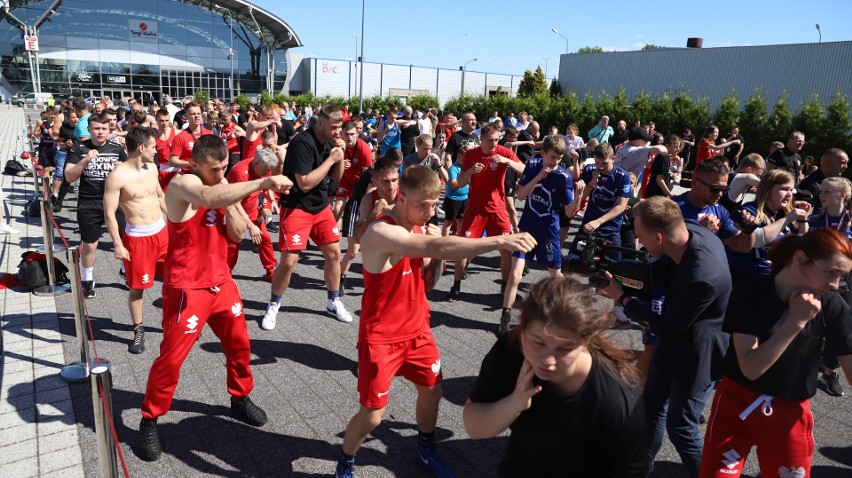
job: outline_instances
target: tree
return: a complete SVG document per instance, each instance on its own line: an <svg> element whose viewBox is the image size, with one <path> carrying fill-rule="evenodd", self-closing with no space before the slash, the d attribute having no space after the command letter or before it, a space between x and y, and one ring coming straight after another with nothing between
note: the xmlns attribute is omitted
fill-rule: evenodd
<svg viewBox="0 0 852 478"><path fill-rule="evenodd" d="M437 98L427 95L417 95L412 97L411 97L406 101L406 105L411 106L414 110L418 111L422 111L428 108L436 108L436 109L440 107L439 101Z"/></svg>
<svg viewBox="0 0 852 478"><path fill-rule="evenodd" d="M645 44L642 48L641 50L651 50L664 48L664 47L660 45L650 44Z"/></svg>
<svg viewBox="0 0 852 478"><path fill-rule="evenodd" d="M739 117L739 101L736 91L732 89L721 101L713 117L713 124L719 128L720 138L726 137L734 126L737 126L737 121Z"/></svg>
<svg viewBox="0 0 852 478"><path fill-rule="evenodd" d="M598 46L590 47L586 46L579 49L578 49L576 53L580 54L595 53L601 53L605 51L600 47Z"/></svg>
<svg viewBox="0 0 852 478"><path fill-rule="evenodd" d="M768 129L771 135L770 142L775 141L785 142L786 137L792 132L792 118L789 107L789 97L785 90L779 97L773 108L773 112L769 119ZM768 150L769 143L761 147Z"/></svg>
<svg viewBox="0 0 852 478"><path fill-rule="evenodd" d="M630 108L630 114L628 118L628 129L632 127L635 121L640 121L642 125L654 120L651 117L651 102L647 92L642 91L634 98Z"/></svg>
<svg viewBox="0 0 852 478"><path fill-rule="evenodd" d="M594 95L589 91L584 96L574 122L576 123L579 131L584 132L589 130L599 121L599 117Z"/></svg>
<svg viewBox="0 0 852 478"><path fill-rule="evenodd" d="M614 129L619 120L627 120L630 111L629 100L625 90L624 86L621 86L612 99L611 110L600 110L601 114L605 114L610 116L610 124Z"/></svg>
<svg viewBox="0 0 852 478"><path fill-rule="evenodd" d="M809 155L819 155L828 147L820 141L822 139L820 134L826 119L823 105L819 99L819 94L815 92L809 98L797 112L792 121L793 130L801 131L807 140L805 147L801 153L802 157Z"/></svg>
<svg viewBox="0 0 852 478"><path fill-rule="evenodd" d="M744 105L739 118L738 125L745 140L745 147L741 156L752 152L763 153L770 142L772 136L770 131L768 131L769 117L767 111L768 105L761 88L757 88Z"/></svg>
<svg viewBox="0 0 852 478"><path fill-rule="evenodd" d="M850 122L850 103L843 91L839 90L832 97L826 108L826 114L824 124L818 135L819 142L825 144L826 148L833 147L840 148L848 153L852 153L852 122Z"/></svg>
<svg viewBox="0 0 852 478"><path fill-rule="evenodd" d="M550 95L553 98L557 98L561 96L562 96L562 92L560 83L559 82L555 77L551 82L549 89Z"/></svg>
<svg viewBox="0 0 852 478"><path fill-rule="evenodd" d="M545 76L540 66L538 66L533 74L530 70L526 70L523 77L518 86L518 90L517 95L520 97L532 97L548 93L548 89Z"/></svg>

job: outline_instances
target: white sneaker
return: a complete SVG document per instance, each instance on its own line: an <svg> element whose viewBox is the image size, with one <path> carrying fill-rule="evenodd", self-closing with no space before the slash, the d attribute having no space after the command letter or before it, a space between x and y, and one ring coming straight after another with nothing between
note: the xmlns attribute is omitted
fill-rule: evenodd
<svg viewBox="0 0 852 478"><path fill-rule="evenodd" d="M265 330L273 330L276 325L277 315L279 311L280 303L270 302L268 306L267 310L262 320L261 328Z"/></svg>
<svg viewBox="0 0 852 478"><path fill-rule="evenodd" d="M18 234L21 232L18 230L13 228L6 223L2 223L4 224L0 224L0 234Z"/></svg>
<svg viewBox="0 0 852 478"><path fill-rule="evenodd" d="M615 316L618 323L621 324L629 324L631 321L626 315L623 307L619 306L613 306L612 312Z"/></svg>
<svg viewBox="0 0 852 478"><path fill-rule="evenodd" d="M353 318L351 314L346 310L344 305L340 299L338 298L331 300L327 300L327 312L334 315L336 319L342 322L348 323L352 322Z"/></svg>

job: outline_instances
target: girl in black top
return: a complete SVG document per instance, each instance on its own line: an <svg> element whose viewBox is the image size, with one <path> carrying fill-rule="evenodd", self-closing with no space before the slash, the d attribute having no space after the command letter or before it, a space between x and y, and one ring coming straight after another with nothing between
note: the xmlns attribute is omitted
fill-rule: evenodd
<svg viewBox="0 0 852 478"><path fill-rule="evenodd" d="M512 431L506 456L499 468L499 476L524 477L576 476L581 477L645 477L648 473L648 448L644 408L640 401L641 388L633 362L633 354L621 349L605 336L614 317L596 307L594 291L572 278L555 277L543 280L533 285L521 308L520 326L506 335L502 335L483 361L481 370L464 410L464 424L469 435L475 439L495 437L509 427Z"/></svg>
<svg viewBox="0 0 852 478"><path fill-rule="evenodd" d="M756 278L735 288L730 299L723 329L732 334L731 346L725 359L723 377L715 395L703 452L701 477L731 477L741 475L744 460L755 445L762 476L809 477L814 445L812 430L814 423L808 400L815 394L822 346L827 354L836 354L848 378L852 376L852 319L848 305L835 293L841 280L852 268L852 243L841 232L820 227L800 236L786 235L768 253L773 266L771 275Z"/></svg>

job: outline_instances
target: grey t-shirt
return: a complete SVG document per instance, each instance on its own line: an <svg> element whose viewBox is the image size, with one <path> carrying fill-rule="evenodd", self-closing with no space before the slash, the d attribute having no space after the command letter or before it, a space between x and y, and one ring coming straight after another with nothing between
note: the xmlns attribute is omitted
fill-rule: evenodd
<svg viewBox="0 0 852 478"><path fill-rule="evenodd" d="M651 147L643 146L638 146L624 145L617 153L615 161L615 165L635 174L637 178L641 176L649 159L651 151Z"/></svg>

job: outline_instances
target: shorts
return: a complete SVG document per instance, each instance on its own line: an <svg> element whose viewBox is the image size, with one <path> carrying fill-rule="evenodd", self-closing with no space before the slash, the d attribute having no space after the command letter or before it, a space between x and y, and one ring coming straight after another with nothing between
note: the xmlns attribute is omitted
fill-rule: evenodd
<svg viewBox="0 0 852 478"><path fill-rule="evenodd" d="M330 207L326 207L321 211L317 215L301 209L285 208L281 211L279 246L279 251L300 251L306 249L308 236L318 247L340 241L340 231L337 226L334 216Z"/></svg>
<svg viewBox="0 0 852 478"><path fill-rule="evenodd" d="M349 198L345 204L342 219L342 229L341 234L346 237L355 237L356 235L357 224L359 220L359 214L360 200Z"/></svg>
<svg viewBox="0 0 852 478"><path fill-rule="evenodd" d="M351 197L353 185L351 184L341 182L336 189L335 199L340 198L347 200Z"/></svg>
<svg viewBox="0 0 852 478"><path fill-rule="evenodd" d="M451 222L463 218L465 209L467 208L468 201L467 199L461 200L457 200L445 198L443 205L445 220Z"/></svg>
<svg viewBox="0 0 852 478"><path fill-rule="evenodd" d="M329 193L333 191L335 192L339 189L339 185L338 181L333 180L330 176L325 179L327 182L328 189L327 190Z"/></svg>
<svg viewBox="0 0 852 478"><path fill-rule="evenodd" d="M165 261L168 248L168 232L164 219L160 220L154 224L142 226L126 225L122 240L132 259L124 261L127 285L131 289L141 290L152 287L157 270L157 264L161 266Z"/></svg>
<svg viewBox="0 0 852 478"><path fill-rule="evenodd" d="M56 167L53 173L53 179L57 181L61 181L64 177L64 170L68 152L67 150L58 149L54 157L54 162Z"/></svg>
<svg viewBox="0 0 852 478"><path fill-rule="evenodd" d="M561 270L563 260L560 245L558 240L549 240L547 241L539 241L535 247L530 251L526 253L518 252L513 252L511 256L528 261L535 260L539 264L550 269Z"/></svg>
<svg viewBox="0 0 852 478"><path fill-rule="evenodd" d="M160 186L163 191L166 192L169 184L172 179L176 176L179 171L178 170L172 171L167 171L160 169L158 177Z"/></svg>
<svg viewBox="0 0 852 478"><path fill-rule="evenodd" d="M442 379L440 356L431 331L428 327L420 336L405 341L387 344L371 344L363 342L358 342L358 390L360 394L360 404L367 408L384 408L387 404L392 381L395 376L401 376L417 385L428 387L436 386Z"/></svg>
<svg viewBox="0 0 852 478"><path fill-rule="evenodd" d="M565 228L570 227L572 218L570 218L565 214L565 210L563 206L558 209L559 223L560 228Z"/></svg>
<svg viewBox="0 0 852 478"><path fill-rule="evenodd" d="M77 221L82 242L91 244L96 242L101 238L105 222L103 202L99 200L91 200L87 199L78 201L77 214ZM120 207L115 214L120 230L125 229L125 222L124 215Z"/></svg>
<svg viewBox="0 0 852 478"><path fill-rule="evenodd" d="M504 180L505 192L505 197L514 197L518 181L517 174L512 168L507 168L506 171Z"/></svg>
<svg viewBox="0 0 852 478"><path fill-rule="evenodd" d="M463 219L459 234L461 236L469 238L481 238L484 231L489 237L493 236L511 234L512 230L511 224L508 217L508 213L504 209L503 211L493 212L475 212L468 210Z"/></svg>

